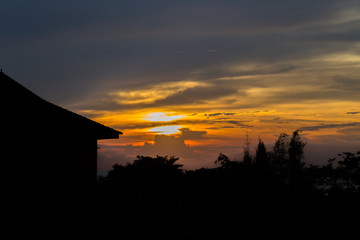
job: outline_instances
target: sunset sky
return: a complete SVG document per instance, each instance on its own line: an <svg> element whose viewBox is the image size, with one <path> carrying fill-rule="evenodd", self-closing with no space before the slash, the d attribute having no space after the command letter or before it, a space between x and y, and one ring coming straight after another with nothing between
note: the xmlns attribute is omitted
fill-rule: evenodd
<svg viewBox="0 0 360 240"><path fill-rule="evenodd" d="M260 136L270 149L278 135L283 132L290 134L297 129L302 129L301 135L307 143L305 161L309 163L322 164L339 152L360 150L360 2L343 0L305 0L301 1L279 0L188 0L130 0L108 1L83 0L73 1L35 1L6 0L1 2L0 27L0 67L8 75L44 99L101 123L124 132L118 140L99 141L99 172L106 172L115 163L123 164L134 159L136 155L173 155L180 157L185 169L211 167L220 152L239 159L247 134L254 149Z"/></svg>

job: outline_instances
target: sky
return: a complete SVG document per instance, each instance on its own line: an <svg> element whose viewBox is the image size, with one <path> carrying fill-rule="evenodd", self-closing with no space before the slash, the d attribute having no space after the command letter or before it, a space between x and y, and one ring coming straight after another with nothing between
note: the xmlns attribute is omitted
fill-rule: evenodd
<svg viewBox="0 0 360 240"><path fill-rule="evenodd" d="M307 163L322 164L342 151L360 151L360 1L304 0L300 1L284 0L152 0L84 1L6 0L1 2L0 29L0 67L8 75L44 99L101 123L123 132L119 139L99 141L98 170L105 173L115 163L125 164L135 159L136 155L175 155L186 169L212 167L220 151L234 159L241 159L242 149L248 137L253 151L260 137L270 150L280 133L290 134L297 129L302 129L301 135L306 142L305 153Z"/></svg>

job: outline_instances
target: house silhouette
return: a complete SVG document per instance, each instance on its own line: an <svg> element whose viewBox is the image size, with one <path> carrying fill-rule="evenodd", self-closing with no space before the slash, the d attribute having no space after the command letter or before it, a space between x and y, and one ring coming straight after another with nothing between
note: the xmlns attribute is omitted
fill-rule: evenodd
<svg viewBox="0 0 360 240"><path fill-rule="evenodd" d="M12 238L16 239L16 235L26 233L26 237L36 237L36 239L52 239L56 237L62 237L78 239L94 239L96 226L96 188L97 166L97 139L116 139L122 133L55 105L39 97L0 71L0 98L1 102L0 133L0 155L2 166L2 195L7 213L3 214L6 222L6 229L11 229Z"/></svg>

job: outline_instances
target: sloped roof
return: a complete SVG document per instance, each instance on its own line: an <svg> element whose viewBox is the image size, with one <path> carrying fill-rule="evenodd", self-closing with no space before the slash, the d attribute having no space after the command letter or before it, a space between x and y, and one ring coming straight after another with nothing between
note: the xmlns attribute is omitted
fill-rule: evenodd
<svg viewBox="0 0 360 240"><path fill-rule="evenodd" d="M1 71L0 74L0 111L1 115L0 120L0 136L49 136L76 137L86 137L100 139L109 139L118 138L121 132L105 126L89 119L53 104L41 98L12 79Z"/></svg>

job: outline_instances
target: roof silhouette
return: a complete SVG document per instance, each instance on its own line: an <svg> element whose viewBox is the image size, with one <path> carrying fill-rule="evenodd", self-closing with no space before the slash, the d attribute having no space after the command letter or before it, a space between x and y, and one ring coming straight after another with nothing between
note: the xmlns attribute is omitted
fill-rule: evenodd
<svg viewBox="0 0 360 240"><path fill-rule="evenodd" d="M0 100L1 106L0 131L2 135L25 137L26 136L39 136L37 137L55 136L81 138L87 138L105 139L118 138L121 132L105 126L82 116L60 107L45 100L35 94L2 72L0 70Z"/></svg>

